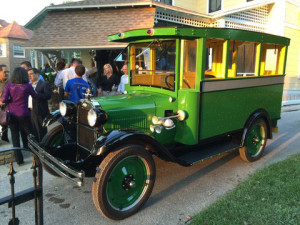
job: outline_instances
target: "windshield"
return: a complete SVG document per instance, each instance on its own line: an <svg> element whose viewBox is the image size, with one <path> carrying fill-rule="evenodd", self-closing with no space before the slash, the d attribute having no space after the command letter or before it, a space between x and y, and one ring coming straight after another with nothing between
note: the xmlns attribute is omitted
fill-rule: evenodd
<svg viewBox="0 0 300 225"><path fill-rule="evenodd" d="M131 86L148 86L162 88L170 90L174 90L175 74L176 43L176 40L170 41L165 41L153 40L155 41L145 43L133 44L131 46Z"/></svg>

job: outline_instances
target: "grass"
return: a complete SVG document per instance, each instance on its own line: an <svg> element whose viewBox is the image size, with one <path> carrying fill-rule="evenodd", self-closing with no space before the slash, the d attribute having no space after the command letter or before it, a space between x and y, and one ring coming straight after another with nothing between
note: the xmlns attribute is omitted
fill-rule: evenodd
<svg viewBox="0 0 300 225"><path fill-rule="evenodd" d="M194 225L199 224L203 225L220 224L225 224L232 225L236 224L241 225L286 225L290 224L293 225L300 224L300 154L292 156L285 160L271 165L257 172L224 197L214 203L209 207L202 211L194 217L190 224Z"/></svg>

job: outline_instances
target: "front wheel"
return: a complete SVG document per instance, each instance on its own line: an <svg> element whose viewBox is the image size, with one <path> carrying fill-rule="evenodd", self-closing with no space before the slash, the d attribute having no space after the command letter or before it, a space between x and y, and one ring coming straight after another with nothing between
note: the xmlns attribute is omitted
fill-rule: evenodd
<svg viewBox="0 0 300 225"><path fill-rule="evenodd" d="M257 160L261 157L266 145L267 141L267 127L266 123L262 118L258 118L253 122L247 130L245 137L244 144L244 146L239 149L240 156L244 161L248 162L252 162Z"/></svg>
<svg viewBox="0 0 300 225"><path fill-rule="evenodd" d="M51 149L56 148L56 147L61 145L63 138L63 127L60 125L54 127L50 130L48 132L44 137L41 142L41 145L44 146L45 150L49 153L50 150L51 152ZM59 176L56 172L46 165L47 164L42 163L44 169L50 174L54 176L59 177Z"/></svg>
<svg viewBox="0 0 300 225"><path fill-rule="evenodd" d="M114 152L108 154L100 165L100 170L97 172L95 181L94 181L92 190L94 205L101 214L110 219L119 220L126 218L132 215L141 208L141 207L147 200L151 194L155 181L155 176L156 174L154 161L150 153L145 150L142 146L136 145L129 145L122 147Z"/></svg>

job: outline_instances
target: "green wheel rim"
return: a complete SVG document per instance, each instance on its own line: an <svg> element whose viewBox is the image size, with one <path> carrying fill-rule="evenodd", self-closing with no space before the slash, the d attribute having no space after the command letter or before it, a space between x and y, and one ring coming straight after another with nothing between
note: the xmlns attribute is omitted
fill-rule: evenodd
<svg viewBox="0 0 300 225"><path fill-rule="evenodd" d="M60 133L56 134L56 135L51 141L49 145L49 147L55 147L59 146L62 140L63 136L61 133Z"/></svg>
<svg viewBox="0 0 300 225"><path fill-rule="evenodd" d="M266 132L264 128L260 123L256 123L255 125L251 127L249 133L246 144L247 144L247 151L250 156L254 157L256 156L263 150L266 138Z"/></svg>
<svg viewBox="0 0 300 225"><path fill-rule="evenodd" d="M146 161L142 158L138 156L129 156L120 161L113 169L108 179L106 191L108 203L115 209L120 211L124 211L129 209L135 206L144 195L146 191L150 178L148 174L150 174L148 165Z"/></svg>

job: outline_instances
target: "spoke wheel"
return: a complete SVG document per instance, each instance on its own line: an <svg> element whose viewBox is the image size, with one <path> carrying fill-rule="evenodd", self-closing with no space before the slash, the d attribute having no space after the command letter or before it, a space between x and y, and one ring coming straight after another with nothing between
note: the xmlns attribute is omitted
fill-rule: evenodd
<svg viewBox="0 0 300 225"><path fill-rule="evenodd" d="M245 161L250 162L254 161L260 158L265 148L267 140L267 126L265 122L261 117L253 122L247 130L243 147L239 149L240 154L241 158Z"/></svg>
<svg viewBox="0 0 300 225"><path fill-rule="evenodd" d="M93 201L98 211L103 215L111 219L118 220L128 217L135 213L147 200L151 194L155 180L155 165L152 156L143 147L136 145L129 145L123 147L116 151L109 154L100 165L100 170L96 175L96 179L93 185Z"/></svg>
<svg viewBox="0 0 300 225"><path fill-rule="evenodd" d="M45 150L49 153L50 150L60 145L63 139L63 130L61 125L58 125L50 130L44 137L41 142L41 145L44 146ZM43 162L43 168L50 174L54 176L60 177L57 173L45 164Z"/></svg>

